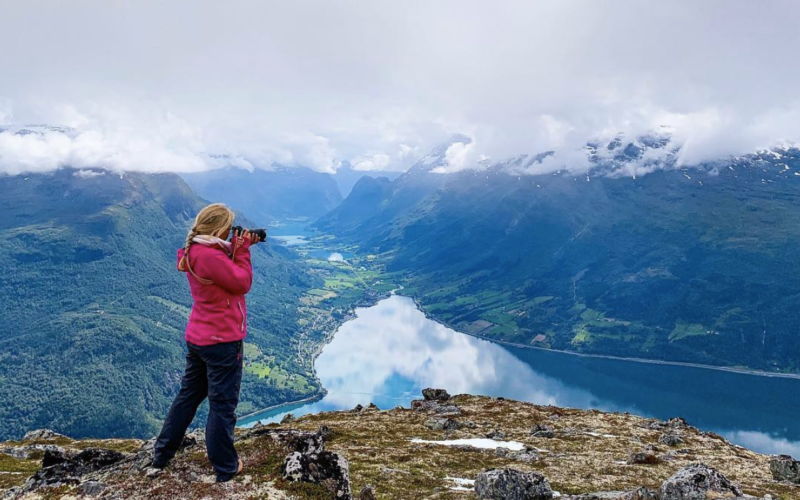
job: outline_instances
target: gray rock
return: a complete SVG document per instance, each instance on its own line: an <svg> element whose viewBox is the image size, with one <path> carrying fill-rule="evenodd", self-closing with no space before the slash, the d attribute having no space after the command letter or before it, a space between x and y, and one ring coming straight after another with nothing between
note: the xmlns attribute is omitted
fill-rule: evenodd
<svg viewBox="0 0 800 500"><path fill-rule="evenodd" d="M438 431L443 430L457 430L462 426L456 420L449 418L429 418L424 422L424 426L432 430Z"/></svg>
<svg viewBox="0 0 800 500"><path fill-rule="evenodd" d="M23 491L21 487L17 486L8 489L0 496L0 500L13 500L17 498L22 495Z"/></svg>
<svg viewBox="0 0 800 500"><path fill-rule="evenodd" d="M796 484L800 484L800 461L794 460L793 457L786 455L778 455L770 459L770 470L774 479L780 481L788 481Z"/></svg>
<svg viewBox="0 0 800 500"><path fill-rule="evenodd" d="M42 463L42 468L29 478L24 487L24 491L30 491L42 487L68 485L76 485L80 483L80 478L85 475L103 469L119 462L126 456L116 451L97 448L88 448L75 455L54 451L46 451Z"/></svg>
<svg viewBox="0 0 800 500"><path fill-rule="evenodd" d="M333 494L335 499L344 500L352 500L352 496L349 475L349 465L346 459L337 453L324 451L319 453L304 454L299 452L294 452L287 455L283 467L283 479L291 481L316 483L321 485Z"/></svg>
<svg viewBox="0 0 800 500"><path fill-rule="evenodd" d="M479 499L486 500L549 500L553 498L553 492L547 480L540 474L533 472L525 472L509 468L491 469L481 473L476 477L475 490Z"/></svg>
<svg viewBox="0 0 800 500"><path fill-rule="evenodd" d="M371 402L368 406L367 409L368 410L372 410L379 411L380 409L376 404Z"/></svg>
<svg viewBox="0 0 800 500"><path fill-rule="evenodd" d="M490 439L494 439L498 440L505 439L506 436L504 432L501 431L496 429L491 429L486 435L486 437Z"/></svg>
<svg viewBox="0 0 800 500"><path fill-rule="evenodd" d="M31 459L37 456L41 456L44 451L57 451L63 453L65 449L57 445L47 444L34 444L32 445L18 446L4 447L0 447L0 453L8 455L15 458L26 460Z"/></svg>
<svg viewBox="0 0 800 500"><path fill-rule="evenodd" d="M364 408L361 404L357 404L351 411L351 413L360 413Z"/></svg>
<svg viewBox="0 0 800 500"><path fill-rule="evenodd" d="M283 425L293 422L297 419L295 417L292 413L288 413L281 419L280 424Z"/></svg>
<svg viewBox="0 0 800 500"><path fill-rule="evenodd" d="M691 428L685 419L681 417L675 417L666 422L667 427L674 429L684 429Z"/></svg>
<svg viewBox="0 0 800 500"><path fill-rule="evenodd" d="M179 450L181 450L198 446L205 447L205 429L195 429L190 432L185 434L184 438L180 446Z"/></svg>
<svg viewBox="0 0 800 500"><path fill-rule="evenodd" d="M80 484L77 488L79 492L86 496L94 497L102 493L106 488L108 486L104 483L97 481L88 481Z"/></svg>
<svg viewBox="0 0 800 500"><path fill-rule="evenodd" d="M60 438L66 438L66 436L55 432L49 429L38 429L26 433L22 439L23 442L27 441L36 440L52 440Z"/></svg>
<svg viewBox="0 0 800 500"><path fill-rule="evenodd" d="M442 389L427 388L422 390L423 397L427 401L447 401L451 397L446 390Z"/></svg>
<svg viewBox="0 0 800 500"><path fill-rule="evenodd" d="M534 424L531 429L531 437L549 438L553 438L555 435L554 431L549 427L544 425L538 424Z"/></svg>
<svg viewBox="0 0 800 500"><path fill-rule="evenodd" d="M658 491L654 491L643 487L630 491L609 491L589 493L564 497L567 500L660 500L660 495Z"/></svg>
<svg viewBox="0 0 800 500"><path fill-rule="evenodd" d="M662 500L706 500L707 498L738 497L743 495L741 490L715 469L701 463L693 463L678 471L663 483L661 489Z"/></svg>
<svg viewBox="0 0 800 500"><path fill-rule="evenodd" d="M659 436L659 443L669 446L676 446L684 443L683 439L678 433L674 432L668 431Z"/></svg>
<svg viewBox="0 0 800 500"><path fill-rule="evenodd" d="M523 450L519 451L512 451L505 448L498 448L494 451L496 455L502 457L517 461L526 462L533 462L538 460L542 457L537 449L531 447L527 447Z"/></svg>
<svg viewBox="0 0 800 500"><path fill-rule="evenodd" d="M374 488L370 485L366 485L360 491L358 499L361 500L375 500L376 498L374 491Z"/></svg>

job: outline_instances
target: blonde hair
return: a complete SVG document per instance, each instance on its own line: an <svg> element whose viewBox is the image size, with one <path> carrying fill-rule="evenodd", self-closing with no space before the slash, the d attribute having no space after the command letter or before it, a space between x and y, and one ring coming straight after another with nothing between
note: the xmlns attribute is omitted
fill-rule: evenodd
<svg viewBox="0 0 800 500"><path fill-rule="evenodd" d="M222 203L214 203L203 208L197 215L193 225L187 235L184 249L188 249L193 243L193 238L199 235L207 235L221 237L232 227L234 219L234 212Z"/></svg>

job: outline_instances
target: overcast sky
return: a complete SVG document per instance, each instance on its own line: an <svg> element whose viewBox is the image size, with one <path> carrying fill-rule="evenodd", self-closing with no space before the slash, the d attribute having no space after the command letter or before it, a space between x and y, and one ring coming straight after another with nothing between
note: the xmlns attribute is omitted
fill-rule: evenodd
<svg viewBox="0 0 800 500"><path fill-rule="evenodd" d="M737 0L469 1L209 1L79 1L0 0L0 21L4 42L0 57L0 124L44 123L74 127L72 135L21 136L0 132L0 172L47 170L64 164L130 169L184 171L219 166L208 154L228 154L242 165L299 164L330 172L345 160L364 168L401 170L456 131L472 137L475 144L452 151L451 169L470 167L483 155L498 160L512 155L549 150L575 151L592 138L609 138L622 131L630 136L665 126L683 144L682 159L688 163L800 139L799 2L792 0L741 1Z"/></svg>

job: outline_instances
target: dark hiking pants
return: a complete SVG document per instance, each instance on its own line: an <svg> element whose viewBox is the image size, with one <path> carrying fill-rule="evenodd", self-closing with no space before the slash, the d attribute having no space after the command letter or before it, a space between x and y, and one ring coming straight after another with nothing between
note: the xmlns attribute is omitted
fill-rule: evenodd
<svg viewBox="0 0 800 500"><path fill-rule="evenodd" d="M209 403L209 412L206 427L206 445L209 459L217 475L224 476L236 473L238 469L238 455L234 448L234 430L236 422L235 410L238 403L242 374L243 345L241 341L199 346L187 342L186 368L181 383L181 387L171 406L155 445L153 466L163 467L174 457L182 442L186 431L193 419L199 405L208 397Z"/></svg>

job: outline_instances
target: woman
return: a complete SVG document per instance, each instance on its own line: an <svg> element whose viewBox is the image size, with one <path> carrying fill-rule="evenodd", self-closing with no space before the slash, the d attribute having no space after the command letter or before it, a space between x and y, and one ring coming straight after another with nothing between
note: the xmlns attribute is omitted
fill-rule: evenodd
<svg viewBox="0 0 800 500"><path fill-rule="evenodd" d="M176 453L199 405L208 397L209 411L206 429L206 443L208 455L216 473L218 482L228 481L241 472L243 465L234 448L235 411L238 401L242 375L243 341L246 335L246 321L247 317L245 295L250 290L253 275L249 247L259 241L258 236L252 235L246 230L227 241L233 226L234 213L223 204L211 204L200 211L186 239L185 247L178 251L178 269L187 273L193 304L185 334L187 349L185 370L178 395L174 399L155 445L153 467L162 470Z"/></svg>

